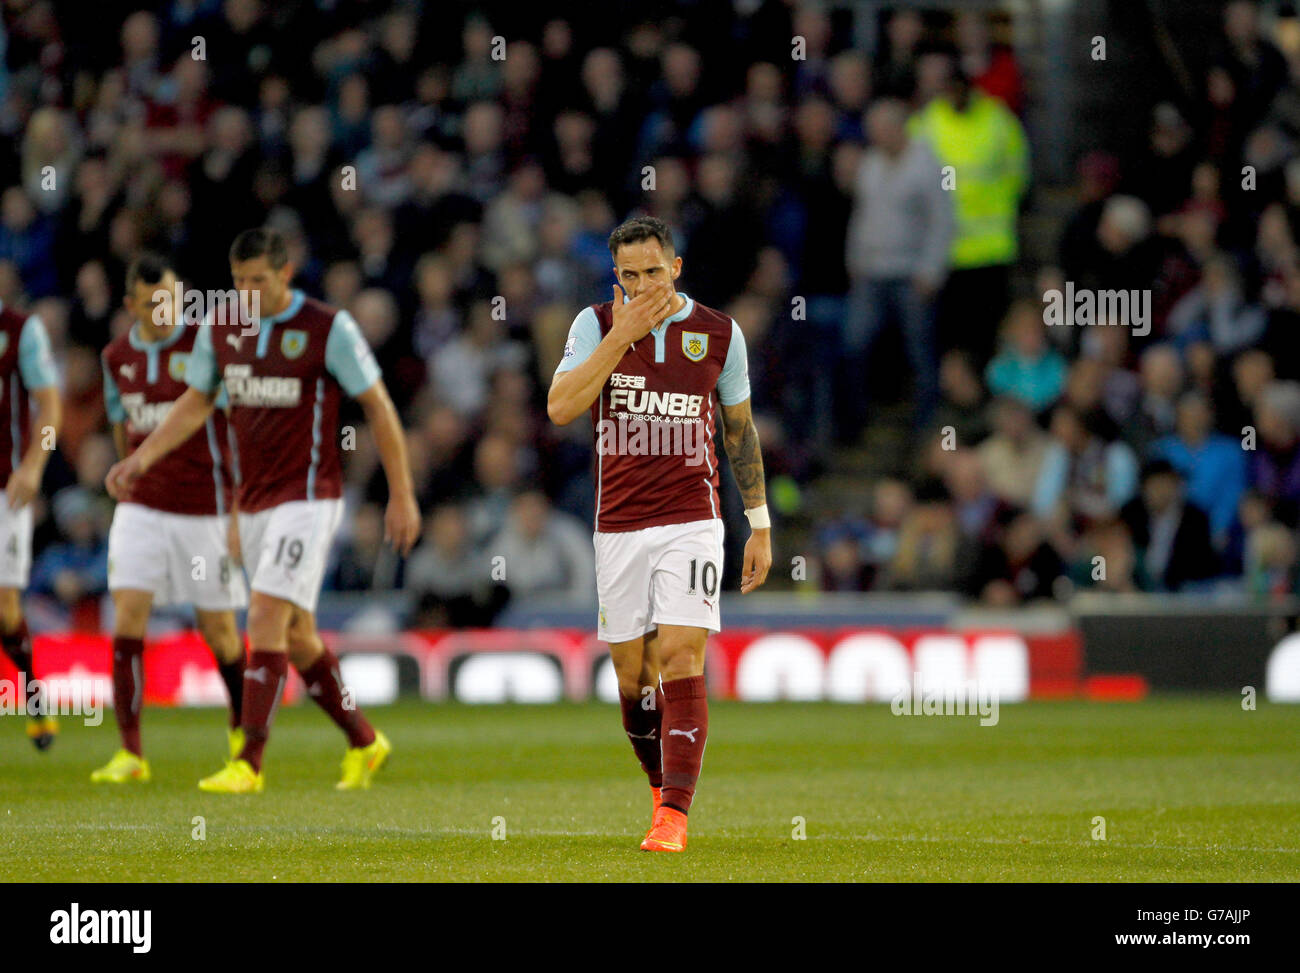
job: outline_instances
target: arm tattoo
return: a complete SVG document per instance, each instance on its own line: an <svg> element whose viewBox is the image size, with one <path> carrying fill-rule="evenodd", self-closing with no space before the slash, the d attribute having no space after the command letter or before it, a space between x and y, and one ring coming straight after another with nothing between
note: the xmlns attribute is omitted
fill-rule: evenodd
<svg viewBox="0 0 1300 973"><path fill-rule="evenodd" d="M724 439L724 447L729 458L733 474L740 491L746 510L765 504L765 482L762 457L756 428L750 416L745 416L743 423L733 436L730 429Z"/></svg>

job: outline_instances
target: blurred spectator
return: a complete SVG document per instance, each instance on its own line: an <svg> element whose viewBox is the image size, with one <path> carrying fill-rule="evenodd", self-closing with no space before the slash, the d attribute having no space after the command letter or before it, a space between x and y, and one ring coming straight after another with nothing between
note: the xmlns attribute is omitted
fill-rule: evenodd
<svg viewBox="0 0 1300 973"><path fill-rule="evenodd" d="M1042 524L1031 513L1014 514L1009 510L1005 513L1008 521L995 542L984 544L970 590L991 607L1007 608L1033 600L1056 597L1065 569L1061 557L1047 541Z"/></svg>
<svg viewBox="0 0 1300 973"><path fill-rule="evenodd" d="M884 587L894 591L949 590L963 586L966 574L973 568L977 549L975 544L964 539L958 526L948 491L940 481L928 481L917 487L914 506L905 518L899 531L896 551L886 573Z"/></svg>
<svg viewBox="0 0 1300 973"><path fill-rule="evenodd" d="M882 44L875 62L873 73L873 89L878 95L910 100L916 87L916 64L924 29L921 13L915 9L903 8L894 10L889 16Z"/></svg>
<svg viewBox="0 0 1300 973"><path fill-rule="evenodd" d="M1003 327L1003 348L987 367L985 376L990 392L995 395L1006 395L1020 400L1037 413L1052 405L1059 397L1065 385L1067 366L1063 356L1048 344L1045 325L1040 307L1032 301L1018 301L1012 308Z"/></svg>
<svg viewBox="0 0 1300 973"><path fill-rule="evenodd" d="M1058 259L1066 277L1079 282L1082 269L1094 259L1098 245L1098 227L1104 210L1120 179L1120 164L1116 156L1100 151L1093 151L1082 157L1077 164L1077 193L1079 206L1069 218L1062 233L1058 249Z"/></svg>
<svg viewBox="0 0 1300 973"><path fill-rule="evenodd" d="M346 591L387 591L396 588L397 563L391 548L384 544L384 509L377 504L364 503L358 506L348 527L349 534L337 550L333 567L325 581L325 590Z"/></svg>
<svg viewBox="0 0 1300 973"><path fill-rule="evenodd" d="M864 592L871 588L874 571L864 558L863 547L867 533L866 524L847 518L824 525L819 532L818 537L820 589L824 592Z"/></svg>
<svg viewBox="0 0 1300 973"><path fill-rule="evenodd" d="M933 319L934 300L946 276L947 253L953 238L952 204L941 183L938 161L924 141L908 137L904 103L884 98L873 104L866 117L871 146L862 158L855 185L855 204L849 230L847 260L853 281L848 332L850 352L860 356L864 373L873 345L883 329L895 324L902 330L906 352L916 379L916 424L923 427L929 421L939 394Z"/></svg>
<svg viewBox="0 0 1300 973"><path fill-rule="evenodd" d="M1140 395L1135 411L1124 429L1125 436L1139 455L1146 455L1152 443L1174 431L1176 418L1176 402L1184 387L1184 374L1183 365L1177 351L1171 344L1150 346L1142 355L1139 368Z"/></svg>
<svg viewBox="0 0 1300 973"><path fill-rule="evenodd" d="M952 190L957 229L950 249L950 274L939 305L939 346L942 351L955 346L969 348L982 363L991 355L997 323L1006 311L1009 295L1009 271L1019 252L1016 224L1020 202L1029 180L1029 159L1025 134L1014 114L1001 101L973 88L965 72L949 57L943 90L907 123L910 134L928 143L941 165L962 173Z"/></svg>
<svg viewBox="0 0 1300 973"><path fill-rule="evenodd" d="M11 186L0 195L0 260L12 261L22 276L28 295L34 299L54 294L58 285L57 265L55 261L55 237L53 220L38 211L27 192L21 186Z"/></svg>
<svg viewBox="0 0 1300 973"><path fill-rule="evenodd" d="M986 395L984 386L969 357L965 352L954 350L944 355L939 371L940 401L931 424L931 431L936 429L941 432L951 427L958 445L973 446L983 440L990 430L986 414Z"/></svg>
<svg viewBox="0 0 1300 973"><path fill-rule="evenodd" d="M1255 596L1274 597L1300 595L1300 579L1297 572L1297 549L1294 533L1283 525L1273 522L1268 522L1252 529L1246 541L1245 570L1246 591Z"/></svg>
<svg viewBox="0 0 1300 973"><path fill-rule="evenodd" d="M1186 482L1186 498L1209 515L1211 531L1216 548L1222 550L1227 544L1229 530L1236 515L1240 498L1246 487L1247 461L1239 441L1213 431L1213 415L1210 403L1201 392L1191 391L1184 394L1178 404L1175 433L1157 440L1151 448L1151 457L1167 460Z"/></svg>
<svg viewBox="0 0 1300 973"><path fill-rule="evenodd" d="M984 542L996 534L1006 518L1007 506L989 486L979 457L972 449L959 449L954 451L948 465L944 482L950 495L958 527L965 538Z"/></svg>
<svg viewBox="0 0 1300 973"><path fill-rule="evenodd" d="M1278 91L1287 81L1287 68L1285 60L1275 46L1264 37L1260 31L1257 6L1254 0L1233 0L1224 7L1224 49L1216 65L1225 71L1231 87L1233 110L1242 131L1249 131L1263 118Z"/></svg>
<svg viewBox="0 0 1300 973"><path fill-rule="evenodd" d="M1170 311L1166 326L1180 348L1193 341L1204 340L1211 342L1218 354L1230 354L1256 342L1264 332L1266 321L1263 309L1245 300L1239 275L1232 261L1222 254L1206 262L1201 282L1180 298Z"/></svg>
<svg viewBox="0 0 1300 973"><path fill-rule="evenodd" d="M1185 501L1182 477L1168 460L1157 459L1149 462L1142 471L1141 493L1122 507L1121 516L1130 532L1139 566L1137 573L1145 590L1160 591L1180 591L1189 583L1214 578L1219 572L1219 563L1211 542L1209 520L1203 509Z"/></svg>
<svg viewBox="0 0 1300 973"><path fill-rule="evenodd" d="M1090 430L1072 406L1062 405L1054 410L1051 423L1051 437L1034 490L1032 509L1036 515L1058 526L1071 522L1084 526L1115 516L1138 489L1138 465L1131 449L1122 441L1107 442Z"/></svg>
<svg viewBox="0 0 1300 973"><path fill-rule="evenodd" d="M492 373L499 367L518 368L524 363L524 352L505 339L504 330L491 303L477 301L470 309L468 327L462 335L451 340L442 348L434 352L430 362L430 374L438 400L466 417L476 416L487 404L488 384Z"/></svg>
<svg viewBox="0 0 1300 973"><path fill-rule="evenodd" d="M504 585L494 583L490 573L491 563L483 550L472 543L468 521L461 509L453 505L442 505L434 509L426 518L422 540L407 561L404 585L416 595L418 607L415 622L419 627L488 627L510 596Z"/></svg>
<svg viewBox="0 0 1300 973"><path fill-rule="evenodd" d="M901 528L912 509L914 500L910 487L900 479L882 478L874 484L871 496L870 513L861 542L861 553L868 572L868 585L873 588L881 586L889 566L897 553Z"/></svg>
<svg viewBox="0 0 1300 973"><path fill-rule="evenodd" d="M505 584L514 598L545 596L563 601L582 602L594 600L596 591L594 566L589 531L576 518L551 508L543 493L529 490L518 495L511 504L507 520L485 545L492 558L502 557Z"/></svg>
<svg viewBox="0 0 1300 973"><path fill-rule="evenodd" d="M30 588L33 593L52 596L71 613L73 628L92 631L98 628L99 597L107 592L107 526L90 493L80 485L65 488L55 495L51 504L56 525L64 540L50 544L36 559L33 565Z"/></svg>
<svg viewBox="0 0 1300 973"><path fill-rule="evenodd" d="M1260 340L1260 347L1275 364L1275 373L1278 378L1293 380L1300 379L1300 266L1291 266L1284 274L1284 299L1282 304L1269 312L1266 328Z"/></svg>
<svg viewBox="0 0 1300 973"><path fill-rule="evenodd" d="M994 400L990 407L993 432L975 448L990 489L1008 505L1024 508L1030 505L1048 447L1049 438L1036 423L1028 406L1016 398L1005 396Z"/></svg>
<svg viewBox="0 0 1300 973"><path fill-rule="evenodd" d="M1120 520L1108 519L1094 524L1082 533L1074 555L1068 564L1068 577L1077 587L1111 593L1133 594L1139 591L1137 579L1137 560L1133 542L1127 527Z"/></svg>
<svg viewBox="0 0 1300 973"><path fill-rule="evenodd" d="M1017 116L1021 113L1024 97L1023 81L1013 51L1006 45L994 43L991 38L988 14L982 11L965 10L957 13L955 22L956 42L960 51L962 69L976 87L989 95L1001 99Z"/></svg>
<svg viewBox="0 0 1300 973"><path fill-rule="evenodd" d="M1193 143L1194 131L1175 105L1165 101L1154 107L1146 155L1126 180L1125 191L1143 200L1156 218L1180 208L1190 194L1192 173L1196 161Z"/></svg>
<svg viewBox="0 0 1300 973"><path fill-rule="evenodd" d="M1300 519L1300 382L1272 382L1263 388L1255 405L1257 438L1250 465L1250 485L1273 503L1276 516L1289 527L1295 527Z"/></svg>

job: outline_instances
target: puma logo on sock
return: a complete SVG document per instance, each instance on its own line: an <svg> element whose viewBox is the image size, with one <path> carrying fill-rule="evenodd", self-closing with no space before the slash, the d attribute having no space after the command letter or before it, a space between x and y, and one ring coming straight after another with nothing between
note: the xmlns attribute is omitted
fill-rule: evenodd
<svg viewBox="0 0 1300 973"><path fill-rule="evenodd" d="M669 731L669 735L679 735L687 737L691 743L696 743L695 735L698 731L698 726L688 731L672 728Z"/></svg>
<svg viewBox="0 0 1300 973"><path fill-rule="evenodd" d="M637 734L627 731L628 738L637 739L652 740L656 739L657 732L655 729L651 729L647 734Z"/></svg>

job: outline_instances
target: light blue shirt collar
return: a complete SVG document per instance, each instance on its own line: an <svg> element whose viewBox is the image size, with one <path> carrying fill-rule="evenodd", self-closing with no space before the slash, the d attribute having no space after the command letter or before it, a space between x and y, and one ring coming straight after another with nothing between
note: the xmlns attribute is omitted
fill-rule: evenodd
<svg viewBox="0 0 1300 973"><path fill-rule="evenodd" d="M695 303L694 300L684 293L676 292L684 299L685 303L682 309L666 318L656 328L652 329L653 333L660 334L666 331L669 325L679 322L687 318L693 312Z"/></svg>
<svg viewBox="0 0 1300 973"><path fill-rule="evenodd" d="M150 341L142 338L142 327L138 322L132 325L128 333L128 340L131 346L137 350L147 352L164 349L176 343L181 337L186 326L183 321L177 323L167 336L157 341Z"/></svg>
<svg viewBox="0 0 1300 973"><path fill-rule="evenodd" d="M269 346L270 336L275 325L291 319L300 311L305 301L305 294L300 290L294 289L290 291L291 301L285 310L275 315L262 317L259 322L258 332L257 358L265 358Z"/></svg>
<svg viewBox="0 0 1300 973"><path fill-rule="evenodd" d="M262 324L273 326L291 318L299 312L305 300L305 295L301 290L293 289L290 293L291 299L289 305L284 311L272 316L264 316L260 319Z"/></svg>

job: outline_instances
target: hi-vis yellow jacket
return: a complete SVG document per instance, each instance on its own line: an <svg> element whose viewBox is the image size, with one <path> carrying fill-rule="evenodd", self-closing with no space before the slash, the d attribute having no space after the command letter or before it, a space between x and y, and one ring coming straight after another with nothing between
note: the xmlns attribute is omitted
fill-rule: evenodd
<svg viewBox="0 0 1300 973"><path fill-rule="evenodd" d="M945 178L951 179L956 227L950 254L951 269L967 269L1015 262L1018 251L1016 228L1018 204L1028 182L1029 162L1027 143L1020 122L1002 101L973 88L966 111L959 114L946 98L937 97L908 121L909 134L927 141L944 169Z"/></svg>

